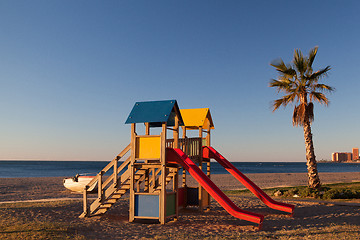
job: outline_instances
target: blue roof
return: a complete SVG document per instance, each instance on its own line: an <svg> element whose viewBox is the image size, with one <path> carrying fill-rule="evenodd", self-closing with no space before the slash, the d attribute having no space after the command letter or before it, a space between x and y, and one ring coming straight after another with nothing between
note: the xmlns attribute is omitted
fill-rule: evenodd
<svg viewBox="0 0 360 240"><path fill-rule="evenodd" d="M134 106L125 123L125 124L136 123L144 123L149 122L151 127L158 127L162 126L162 123L166 122L168 126L175 126L175 116L178 115L179 121L179 125L182 126L183 122L179 109L178 105L176 100L166 100L164 101L156 101L136 102Z"/></svg>

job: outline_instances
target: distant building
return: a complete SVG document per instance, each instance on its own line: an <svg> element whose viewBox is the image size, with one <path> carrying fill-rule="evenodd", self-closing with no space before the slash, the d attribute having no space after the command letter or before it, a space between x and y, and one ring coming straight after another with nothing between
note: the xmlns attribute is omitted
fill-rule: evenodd
<svg viewBox="0 0 360 240"><path fill-rule="evenodd" d="M332 161L335 162L342 162L351 161L352 159L352 153L340 152L336 152L332 154Z"/></svg>
<svg viewBox="0 0 360 240"><path fill-rule="evenodd" d="M352 150L353 160L358 160L359 158L359 148L353 148Z"/></svg>
<svg viewBox="0 0 360 240"><path fill-rule="evenodd" d="M354 161L359 159L359 149L357 148L353 148L352 150L352 154L351 152L336 152L332 153L332 161L335 162L349 162Z"/></svg>

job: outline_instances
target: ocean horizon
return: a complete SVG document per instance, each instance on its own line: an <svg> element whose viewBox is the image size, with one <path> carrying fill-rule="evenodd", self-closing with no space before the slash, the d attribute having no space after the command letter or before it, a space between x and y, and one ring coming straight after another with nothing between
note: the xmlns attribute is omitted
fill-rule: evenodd
<svg viewBox="0 0 360 240"><path fill-rule="evenodd" d="M107 161L45 161L41 160L37 161L22 160L0 160L0 178L40 177L70 177L78 174L96 174L104 168L109 162ZM230 162L244 174L251 173L307 173L306 163L304 162ZM344 163L322 162L318 162L318 172L360 172L360 163ZM211 174L226 174L228 173L218 162L211 162ZM206 166L204 165L203 169L206 170Z"/></svg>

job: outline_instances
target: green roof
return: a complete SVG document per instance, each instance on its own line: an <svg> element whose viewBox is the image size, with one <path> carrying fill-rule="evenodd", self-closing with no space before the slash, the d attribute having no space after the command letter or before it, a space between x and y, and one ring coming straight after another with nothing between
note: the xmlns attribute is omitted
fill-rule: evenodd
<svg viewBox="0 0 360 240"><path fill-rule="evenodd" d="M176 100L166 100L164 101L156 101L136 102L134 106L125 123L125 124L136 123L146 123L146 122L150 123L150 127L158 127L162 126L162 123L166 122L168 126L175 126L175 116L177 115L179 119L179 125L182 126L183 124L183 120L180 113L178 105Z"/></svg>

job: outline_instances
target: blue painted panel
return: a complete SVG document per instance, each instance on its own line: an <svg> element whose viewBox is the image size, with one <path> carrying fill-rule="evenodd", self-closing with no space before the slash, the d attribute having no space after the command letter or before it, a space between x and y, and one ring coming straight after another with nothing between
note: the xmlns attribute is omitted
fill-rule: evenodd
<svg viewBox="0 0 360 240"><path fill-rule="evenodd" d="M140 102L136 102L134 106L125 123L127 124L132 123L142 123L149 122L151 127L160 127L162 123L166 122L168 126L174 126L176 113L175 114L175 109L180 113L176 100L166 100L164 101L156 101ZM183 125L183 121L180 114L179 118L181 127Z"/></svg>
<svg viewBox="0 0 360 240"><path fill-rule="evenodd" d="M146 217L159 217L159 195L135 195L135 216Z"/></svg>

